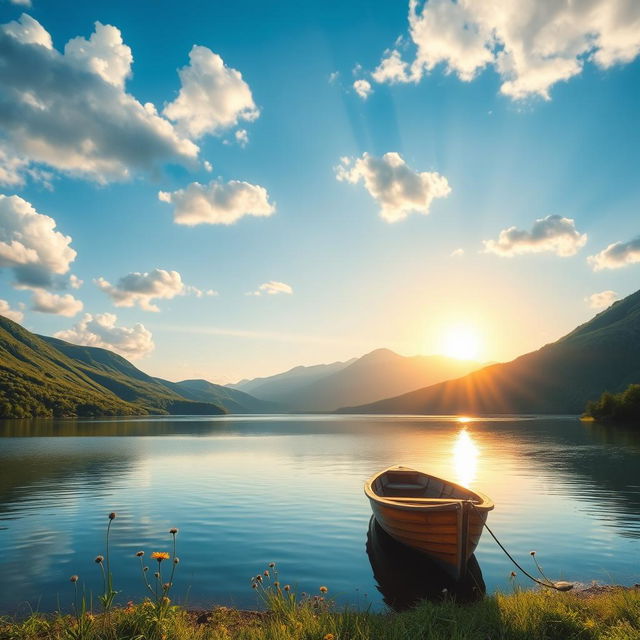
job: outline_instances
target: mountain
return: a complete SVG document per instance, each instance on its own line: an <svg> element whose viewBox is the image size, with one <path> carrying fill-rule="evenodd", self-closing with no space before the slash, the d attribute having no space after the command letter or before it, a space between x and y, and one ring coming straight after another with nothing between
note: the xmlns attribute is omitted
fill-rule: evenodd
<svg viewBox="0 0 640 640"><path fill-rule="evenodd" d="M287 398L299 388L305 385L311 384L320 379L344 368L357 359L353 359L343 362L336 362L329 364L322 364L310 366L297 366L285 372L266 377L251 379L246 379L234 384L226 386L249 393L255 396L275 402L281 402L281 398Z"/></svg>
<svg viewBox="0 0 640 640"><path fill-rule="evenodd" d="M510 413L575 414L583 411L587 402L598 397L603 391L620 392L630 384L640 382L640 290L613 305L559 340L507 363L495 364L465 376L377 402L346 407L339 411L347 413L435 414L503 414Z"/></svg>
<svg viewBox="0 0 640 640"><path fill-rule="evenodd" d="M195 401L214 403L224 407L229 413L272 413L280 411L281 407L274 403L259 399L245 392L225 386L212 383L202 379L186 380L175 383L157 379L162 384L175 391L186 398Z"/></svg>
<svg viewBox="0 0 640 640"><path fill-rule="evenodd" d="M127 415L142 414L146 412L143 407L127 402L92 379L71 359L13 321L0 316L0 417L27 417L41 415Z"/></svg>
<svg viewBox="0 0 640 640"><path fill-rule="evenodd" d="M462 361L442 356L402 356L388 349L379 349L346 363L336 363L332 365L319 365L325 369L308 367L297 377L294 370L251 388L252 395L281 404L294 411L332 411L343 405L369 402L461 375L480 367L478 362ZM311 374L307 369L315 369Z"/></svg>
<svg viewBox="0 0 640 640"><path fill-rule="evenodd" d="M224 402L199 399L179 391L179 387L171 388L172 383L155 379L141 371L121 356L104 349L74 345L58 339L34 334L7 318L0 316L0 417L65 416L172 414L188 414L211 415L227 413ZM232 410L242 406L241 397L231 402ZM225 397L232 399L227 392Z"/></svg>

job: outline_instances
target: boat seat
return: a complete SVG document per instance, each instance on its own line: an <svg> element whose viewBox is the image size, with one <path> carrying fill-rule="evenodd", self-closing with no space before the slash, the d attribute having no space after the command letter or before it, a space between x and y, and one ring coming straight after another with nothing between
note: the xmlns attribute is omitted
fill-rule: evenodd
<svg viewBox="0 0 640 640"><path fill-rule="evenodd" d="M423 491L425 486L418 485L414 483L406 483L392 482L394 483L389 483L385 485L384 489L395 490L413 490L411 491L419 490Z"/></svg>

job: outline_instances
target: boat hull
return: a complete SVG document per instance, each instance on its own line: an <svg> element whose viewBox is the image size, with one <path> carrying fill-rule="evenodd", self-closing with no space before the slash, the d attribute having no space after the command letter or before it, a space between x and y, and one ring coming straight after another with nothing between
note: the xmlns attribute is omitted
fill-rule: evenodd
<svg viewBox="0 0 640 640"><path fill-rule="evenodd" d="M432 505L428 500L401 502L402 498L387 499L383 496L376 495L372 488L376 475L365 488L375 519L384 531L401 543L427 555L439 563L455 579L462 579L466 572L468 562L479 542L488 513L494 507L492 502L479 494L471 494L478 497L480 501L462 498L436 501ZM452 485L464 492L464 488Z"/></svg>

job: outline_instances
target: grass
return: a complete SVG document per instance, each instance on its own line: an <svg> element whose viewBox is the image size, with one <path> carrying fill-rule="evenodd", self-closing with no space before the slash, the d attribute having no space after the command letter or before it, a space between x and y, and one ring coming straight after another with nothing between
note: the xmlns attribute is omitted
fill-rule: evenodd
<svg viewBox="0 0 640 640"><path fill-rule="evenodd" d="M511 594L497 593L472 604L458 604L453 599L435 603L425 601L412 610L400 613L378 613L365 610L338 608L329 596L327 587L320 586L317 594L296 594L288 584L281 584L275 562L250 582L263 605L262 611L245 611L223 607L195 612L174 605L170 598L174 577L179 560L176 554L176 529L171 529L172 552L154 552L149 557L156 565L153 572L144 563L144 551L135 553L140 562L142 580L151 595L139 603L130 602L125 606L115 605L116 592L109 564L109 533L116 514L111 512L107 530L105 554L96 558L104 579L103 592L96 599L102 605L99 614L87 606L87 599L78 576L71 576L70 580L75 600L74 613L32 614L27 619L0 618L0 640L539 640L601 639L606 640L640 640L640 589L610 588L591 589L581 593L563 593L542 589L526 591L516 587ZM169 566L168 575L162 576L163 563Z"/></svg>
<svg viewBox="0 0 640 640"><path fill-rule="evenodd" d="M563 594L545 591L517 591L511 594L497 594L472 605L459 605L452 601L435 604L424 602L413 610L397 614L335 609L327 600L319 606L314 598L288 600L272 591L269 602L275 606L263 612L248 612L220 607L206 613L194 613L178 607L169 607L162 618L151 599L98 615L84 613L84 622L71 615L54 614L50 616L35 614L23 621L0 620L0 639L5 640L108 640L317 640L540 640L590 639L629 640L640 638L640 594L635 590L615 589L586 598L576 594Z"/></svg>

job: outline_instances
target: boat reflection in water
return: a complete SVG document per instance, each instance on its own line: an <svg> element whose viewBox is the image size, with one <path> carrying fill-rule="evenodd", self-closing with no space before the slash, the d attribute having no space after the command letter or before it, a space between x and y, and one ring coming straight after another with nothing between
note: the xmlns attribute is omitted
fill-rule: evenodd
<svg viewBox="0 0 640 640"><path fill-rule="evenodd" d="M474 554L469 559L465 577L456 581L438 564L427 556L397 541L384 531L372 515L369 524L366 548L378 589L383 597L383 601L396 612L412 608L421 600L441 601L445 598L454 598L459 602L471 602L481 599L487 592L480 567Z"/></svg>

